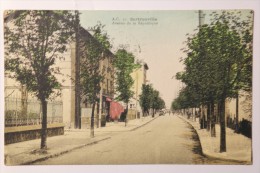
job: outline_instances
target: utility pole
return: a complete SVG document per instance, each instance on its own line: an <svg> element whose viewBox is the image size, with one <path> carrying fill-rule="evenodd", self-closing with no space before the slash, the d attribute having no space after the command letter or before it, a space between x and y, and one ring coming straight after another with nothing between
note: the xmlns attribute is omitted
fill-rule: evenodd
<svg viewBox="0 0 260 173"><path fill-rule="evenodd" d="M79 26L80 28L79 19L79 13L77 9L75 12L75 128L81 129L81 114L80 105L81 101L80 96L80 64L79 47Z"/></svg>
<svg viewBox="0 0 260 173"><path fill-rule="evenodd" d="M21 110L23 115L26 115L27 119L28 122L27 108L28 106L28 92L26 86L22 85L21 86Z"/></svg>
<svg viewBox="0 0 260 173"><path fill-rule="evenodd" d="M98 119L97 128L101 127L101 123L102 111L102 106L103 92L103 84L104 83L100 82L100 86L99 99L99 108ZM103 51L102 54L102 59L100 61L100 72L102 76L103 74Z"/></svg>
<svg viewBox="0 0 260 173"><path fill-rule="evenodd" d="M138 105L137 107L138 103L138 90L139 84L138 80L139 82L138 73L138 69L136 69L136 97L135 95L136 99L135 107L136 111L136 120L138 117Z"/></svg>
<svg viewBox="0 0 260 173"><path fill-rule="evenodd" d="M101 87L99 95L99 111L98 118L98 122L97 126L98 124L97 128L101 127L101 123L102 111L102 101L103 95L102 97L103 92L103 88L101 83Z"/></svg>
<svg viewBox="0 0 260 173"><path fill-rule="evenodd" d="M202 11L203 10L199 10L198 14L199 12L199 28L201 28L201 27L204 23L205 16Z"/></svg>

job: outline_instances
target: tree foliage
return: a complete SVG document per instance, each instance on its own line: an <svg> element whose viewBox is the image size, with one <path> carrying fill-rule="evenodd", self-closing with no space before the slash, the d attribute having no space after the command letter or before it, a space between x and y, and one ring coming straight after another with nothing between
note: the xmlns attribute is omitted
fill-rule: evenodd
<svg viewBox="0 0 260 173"><path fill-rule="evenodd" d="M101 88L101 84L104 79L105 71L103 68L102 61L109 56L111 57L109 50L112 46L110 43L107 33L103 30L104 26L100 23L90 29L93 33L93 37L90 37L89 34L85 29L81 28L79 32L81 39L79 39L79 48L81 60L80 65L80 88L81 94L84 98L83 102L92 104L91 127L91 136L94 137L94 114L96 102L99 100L98 96L100 93Z"/></svg>
<svg viewBox="0 0 260 173"><path fill-rule="evenodd" d="M72 34L73 16L70 11L49 11L46 10L42 11L14 11L13 13L18 15L6 24L4 29L5 33L5 70L11 72L11 77L19 81L21 84L26 85L28 91L32 92L36 95L38 99L43 100L48 99L53 92L53 88L58 88L60 85L54 74L59 73L59 68L54 66L58 59L63 59L62 53L66 51L66 46L68 43Z"/></svg>
<svg viewBox="0 0 260 173"><path fill-rule="evenodd" d="M148 115L149 113L149 109L151 108L152 102L152 95L153 89L151 85L147 85L143 84L142 87L142 92L140 96L139 95L140 105L143 111L143 114L147 113Z"/></svg>
<svg viewBox="0 0 260 173"><path fill-rule="evenodd" d="M225 95L228 97L234 97L239 89L250 91L252 84L252 19L249 15L248 20L241 19L240 12L230 11L223 11L221 14L214 12L210 15L213 16L211 24L206 24L200 27L199 28L199 32L187 38L187 48L183 51L188 55L183 61L186 71L177 73L176 77L183 82L192 90L199 95L198 97L201 103L205 103L211 100L219 100Z"/></svg>
<svg viewBox="0 0 260 173"><path fill-rule="evenodd" d="M91 31L93 32L93 38L89 38L88 33L84 30L86 29L81 28L80 33L82 37L80 40L80 52L81 58L80 69L81 91L81 95L85 96L87 102L90 103L95 103L98 99L97 95L98 95L101 88L100 85L104 78L104 71L101 66L101 62L106 56L110 56L112 55L108 55L109 50L112 46L109 41L109 38L106 32L103 31L104 25L98 24L96 26L92 27Z"/></svg>
<svg viewBox="0 0 260 173"><path fill-rule="evenodd" d="M185 83L186 87L180 94L178 98L172 103L172 107L176 108L195 107L194 103L205 104L210 104L214 106L214 101L220 104L221 137L221 141L220 151L226 151L225 140L225 102L226 98L233 98L237 96L239 90L243 90L251 92L252 84L252 15L249 15L248 19L243 19L241 16L241 11L222 11L222 13L213 12L211 15L212 19L211 23L198 27L199 32L187 38L187 47L184 51L187 56L182 60L185 66L185 71L177 73L176 78Z"/></svg>
<svg viewBox="0 0 260 173"><path fill-rule="evenodd" d="M58 59L64 59L63 54L66 50L67 45L73 33L74 17L70 11L62 11L34 10L32 11L13 11L7 16L4 29L5 47L5 70L10 73L10 77L14 78L27 88L27 90L35 95L42 103L42 123L41 146L42 149L46 148L47 126L47 99L54 93L54 89L58 89L60 85L54 74L59 74L59 68L54 66Z"/></svg>
<svg viewBox="0 0 260 173"><path fill-rule="evenodd" d="M116 77L116 84L115 88L117 93L118 94L116 99L125 103L128 104L129 100L133 97L134 93L131 89L134 83L134 81L131 76L131 74L133 71L135 69L140 65L136 64L135 63L135 58L133 54L128 52L124 49L118 49L115 55L114 64L115 69L116 67L116 73L115 71Z"/></svg>
<svg viewBox="0 0 260 173"><path fill-rule="evenodd" d="M152 109L153 109L153 115L156 110L160 110L164 108L165 108L165 104L164 100L160 97L160 95L159 91L155 90L152 86L153 85L147 84L149 85L143 84L142 87L142 92L140 96L139 95L140 105L142 109L144 114L149 114L149 110Z"/></svg>
<svg viewBox="0 0 260 173"><path fill-rule="evenodd" d="M175 98L171 105L171 109L174 110L185 109L187 108L194 107L198 106L199 101L197 100L199 96L196 92L194 92L192 88L186 87L184 87L180 92L177 98Z"/></svg>

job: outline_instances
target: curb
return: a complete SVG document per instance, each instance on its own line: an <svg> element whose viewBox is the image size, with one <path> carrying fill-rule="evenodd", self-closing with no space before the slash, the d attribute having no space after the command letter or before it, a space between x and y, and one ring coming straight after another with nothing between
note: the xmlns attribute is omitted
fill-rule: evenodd
<svg viewBox="0 0 260 173"><path fill-rule="evenodd" d="M154 118L150 120L139 126L135 127L131 129L125 130L111 131L106 131L104 132L114 133L121 132L119 133L124 132L134 131L146 125L154 120L160 116L155 116Z"/></svg>
<svg viewBox="0 0 260 173"><path fill-rule="evenodd" d="M44 161L49 159L52 158L58 157L62 155L70 152L75 150L83 148L87 146L93 145L106 140L111 139L111 136L107 136L109 137L106 137L99 139L98 140L83 144L79 144L79 145L69 149L55 153L41 157L40 158L16 164L17 165L31 165L35 163ZM116 132L121 132L134 131L146 125L154 120L160 116L155 116L154 118L148 121L141 125L125 131L118 131Z"/></svg>
<svg viewBox="0 0 260 173"><path fill-rule="evenodd" d="M99 140L84 144L78 146L67 150L52 154L41 158L30 161L28 161L17 165L30 165L35 163L38 162L44 161L48 159L57 157L72 151L88 146L93 145L106 140L111 139L111 137L107 137Z"/></svg>
<svg viewBox="0 0 260 173"><path fill-rule="evenodd" d="M200 136L199 136L197 131L194 127L189 121L184 118L179 116L178 114L177 117L181 119L187 123L193 128L197 135L198 136L202 151L202 155L209 158L219 160L226 161L230 161L234 162L241 163L248 165L252 165L252 162L248 161L235 159L225 158L213 156L211 154L207 153L203 150L203 148L201 144L201 141Z"/></svg>
<svg viewBox="0 0 260 173"><path fill-rule="evenodd" d="M159 117L160 116L155 116L154 118L147 122L139 126L129 130L130 131L134 131L146 125Z"/></svg>
<svg viewBox="0 0 260 173"><path fill-rule="evenodd" d="M150 120L139 126L132 128L133 129L129 128L128 130L119 130L113 131L109 130L111 131L107 130L109 131L104 131L104 132L115 133L120 132L124 132L133 131L139 128L144 126L154 120L160 116L155 116L154 118ZM75 131L68 129L70 130L64 130L69 132L73 132ZM96 128L96 132L101 132L103 131L100 131L97 129ZM107 127L102 127L105 128ZM126 127L128 127L127 125Z"/></svg>

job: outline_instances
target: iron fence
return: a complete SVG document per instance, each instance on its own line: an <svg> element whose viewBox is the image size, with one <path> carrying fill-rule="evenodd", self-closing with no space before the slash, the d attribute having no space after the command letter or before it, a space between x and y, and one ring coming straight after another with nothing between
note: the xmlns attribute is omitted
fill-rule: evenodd
<svg viewBox="0 0 260 173"><path fill-rule="evenodd" d="M19 98L5 98L5 127L18 126L34 125L38 125L41 124L42 120L42 112L41 103L37 100L23 100ZM48 124L55 123L59 123L63 122L63 114L62 109L63 111L62 102L60 101L48 101L47 108L47 122Z"/></svg>

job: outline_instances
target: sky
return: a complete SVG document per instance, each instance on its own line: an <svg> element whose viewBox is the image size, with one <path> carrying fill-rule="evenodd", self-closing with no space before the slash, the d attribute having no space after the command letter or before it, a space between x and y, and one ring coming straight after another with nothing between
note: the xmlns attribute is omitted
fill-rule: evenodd
<svg viewBox="0 0 260 173"><path fill-rule="evenodd" d="M186 11L177 10L173 11L80 11L81 15L80 20L81 20L81 24L86 30L100 22L105 25L104 29L109 36L113 46L112 52L114 52L118 49L120 45L127 45L128 50L134 54L138 60L142 60L148 64L149 69L147 72L147 78L154 88L159 91L166 104L166 108L170 108L171 103L178 95L179 90L182 86L181 82L175 79L175 75L176 73L184 70L184 65L180 62L180 58L185 56L180 49L186 46L183 42L187 40L187 33L191 34L197 32L195 30L199 23L198 10L192 10ZM209 21L209 11L205 11L205 22ZM138 23L139 20L142 23Z"/></svg>

